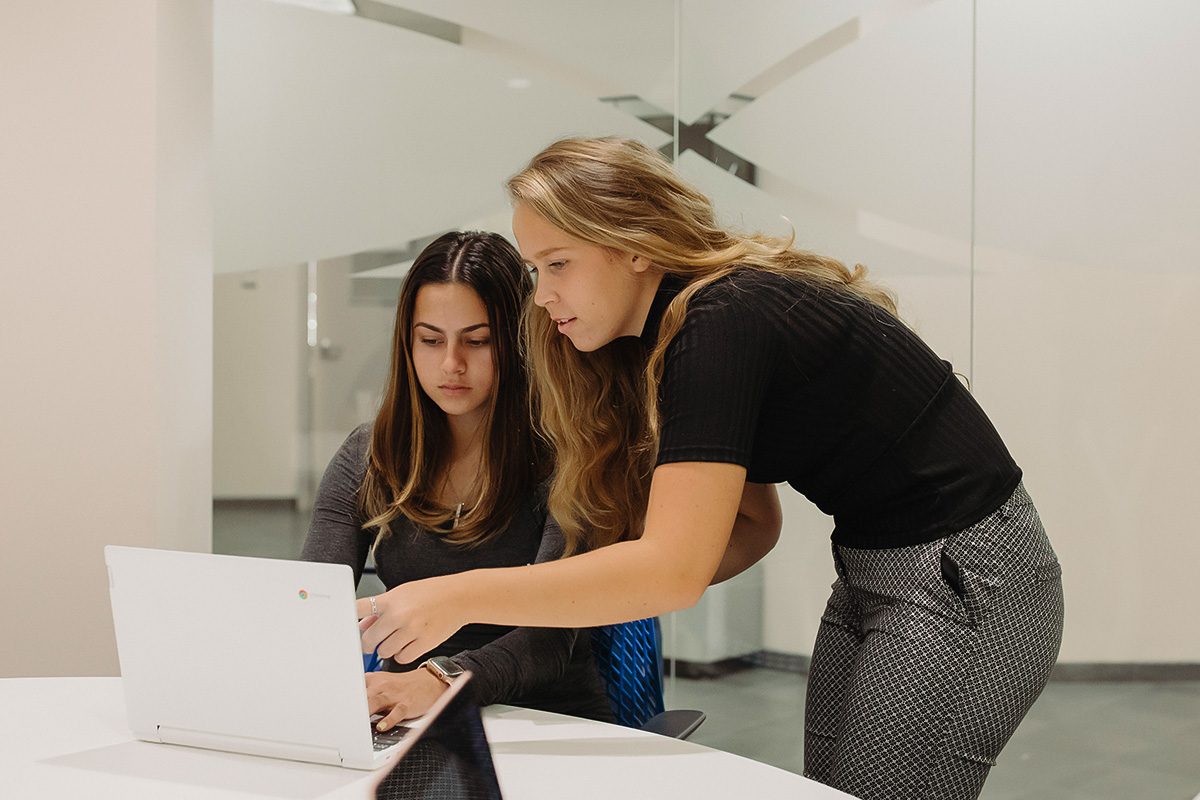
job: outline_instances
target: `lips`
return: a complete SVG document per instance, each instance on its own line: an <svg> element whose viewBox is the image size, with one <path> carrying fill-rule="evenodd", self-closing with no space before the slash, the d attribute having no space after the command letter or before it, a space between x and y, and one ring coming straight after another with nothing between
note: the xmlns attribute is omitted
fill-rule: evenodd
<svg viewBox="0 0 1200 800"><path fill-rule="evenodd" d="M447 384L438 386L442 391L453 394L458 393L464 393L470 391L471 387L463 385L452 385Z"/></svg>
<svg viewBox="0 0 1200 800"><path fill-rule="evenodd" d="M556 319L554 320L560 333L565 333L568 328L578 319L573 317L572 318L562 319Z"/></svg>

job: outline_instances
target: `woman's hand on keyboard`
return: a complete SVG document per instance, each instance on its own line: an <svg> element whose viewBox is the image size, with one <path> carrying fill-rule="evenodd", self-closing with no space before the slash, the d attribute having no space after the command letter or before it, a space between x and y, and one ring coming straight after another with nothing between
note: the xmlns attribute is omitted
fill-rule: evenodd
<svg viewBox="0 0 1200 800"><path fill-rule="evenodd" d="M365 675L370 714L382 713L386 715L375 725L379 731L387 731L401 721L421 716L428 710L448 686L427 670L419 668L406 673L372 672Z"/></svg>

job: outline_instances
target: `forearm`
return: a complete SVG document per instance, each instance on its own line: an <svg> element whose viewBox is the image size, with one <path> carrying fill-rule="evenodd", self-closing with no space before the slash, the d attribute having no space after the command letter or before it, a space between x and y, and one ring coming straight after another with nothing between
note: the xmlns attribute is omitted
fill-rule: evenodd
<svg viewBox="0 0 1200 800"><path fill-rule="evenodd" d="M561 680L570 661L577 634L575 629L519 627L477 649L463 652L454 656L454 661L474 674L473 682L476 698L481 705L510 702L529 693L537 688Z"/></svg>
<svg viewBox="0 0 1200 800"><path fill-rule="evenodd" d="M566 673L572 658L579 631L573 628L521 626L474 650L461 652L454 657L456 662L474 673L473 683L475 695L481 704L512 702L541 687L559 682ZM541 506L540 510L546 515L542 524L542 536L534 563L548 563L560 558L564 548L564 537L556 520Z"/></svg>
<svg viewBox="0 0 1200 800"><path fill-rule="evenodd" d="M584 628L655 616L695 605L708 581L706 577L671 568L668 556L646 539L619 543L558 561L522 567L478 570L445 577L457 584L446 588L455 596L462 621L514 625Z"/></svg>
<svg viewBox="0 0 1200 800"><path fill-rule="evenodd" d="M656 470L650 493L645 531L639 540L618 543L552 563L500 570L482 570L465 574L460 594L465 622L566 627L592 627L660 615L693 606L713 579L730 546L730 534L741 511L759 523L772 517L769 500L778 503L773 486L745 484L744 469L730 464L664 464ZM737 562L749 552L737 545ZM756 523L757 538L761 541L762 526Z"/></svg>
<svg viewBox="0 0 1200 800"><path fill-rule="evenodd" d="M380 654L406 663L431 649L464 625L474 622L521 626L583 628L655 616L694 605L713 578L724 557L745 484L745 469L730 464L690 462L658 466L652 482L644 534L636 541L621 542L558 561L528 566L478 570L430 578L396 587L377 600L378 611L364 599L357 601L365 652L378 645Z"/></svg>

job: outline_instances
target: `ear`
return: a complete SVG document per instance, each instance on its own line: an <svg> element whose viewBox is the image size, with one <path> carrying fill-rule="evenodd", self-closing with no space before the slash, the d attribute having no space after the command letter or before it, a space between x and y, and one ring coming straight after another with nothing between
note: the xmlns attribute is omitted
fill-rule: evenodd
<svg viewBox="0 0 1200 800"><path fill-rule="evenodd" d="M632 270L636 273L644 273L651 267L651 261L646 257L630 253L627 256L629 260L628 262Z"/></svg>

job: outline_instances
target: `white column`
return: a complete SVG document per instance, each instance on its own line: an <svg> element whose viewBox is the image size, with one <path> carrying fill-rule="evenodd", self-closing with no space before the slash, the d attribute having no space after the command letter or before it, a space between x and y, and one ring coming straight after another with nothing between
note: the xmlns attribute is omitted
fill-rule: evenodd
<svg viewBox="0 0 1200 800"><path fill-rule="evenodd" d="M211 546L211 378L212 246L211 153L212 63L211 0L117 0L47 4L33 0L9 0L0 6L0 245L4 277L0 305L0 533L0 676L117 674L103 553L106 543L208 551Z"/></svg>

